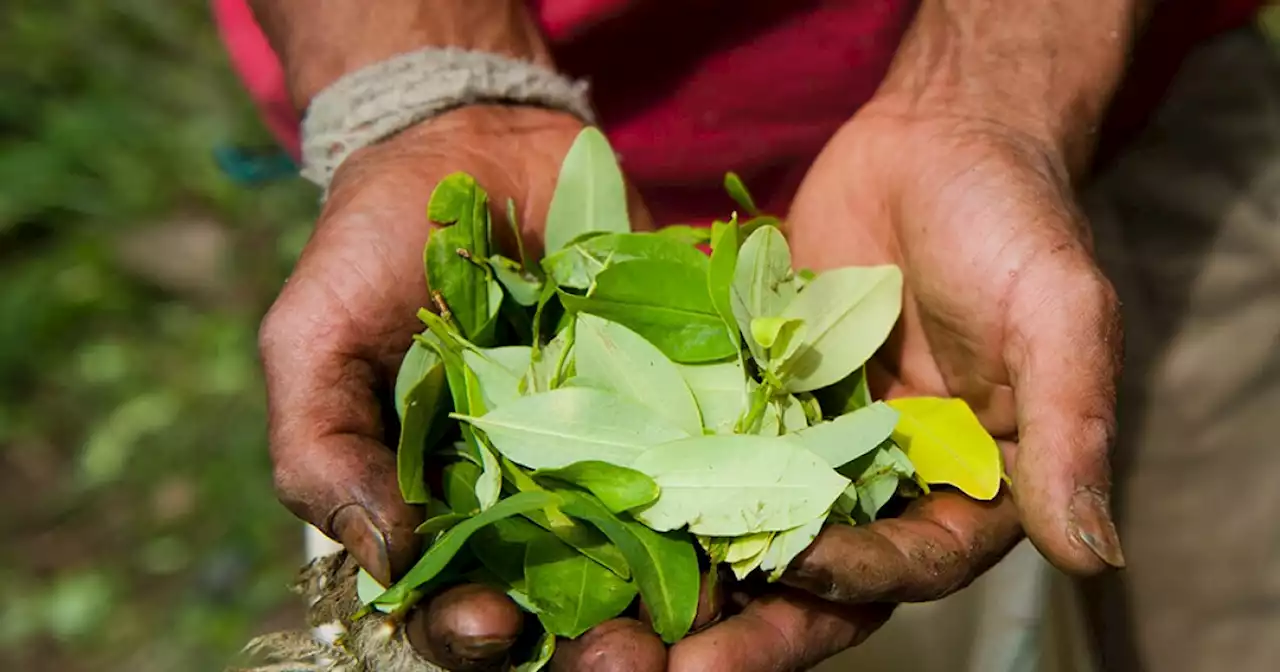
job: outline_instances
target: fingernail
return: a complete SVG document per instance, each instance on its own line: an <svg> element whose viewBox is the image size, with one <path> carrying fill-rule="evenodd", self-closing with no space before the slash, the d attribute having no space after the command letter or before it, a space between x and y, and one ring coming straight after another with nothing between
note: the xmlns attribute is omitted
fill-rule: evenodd
<svg viewBox="0 0 1280 672"><path fill-rule="evenodd" d="M350 504L339 510L333 518L333 531L346 549L367 572L380 583L385 586L391 584L391 575L386 540L380 529L375 525L369 512L362 506L355 504Z"/></svg>
<svg viewBox="0 0 1280 672"><path fill-rule="evenodd" d="M1078 490L1072 500L1070 507L1070 524L1073 529L1073 534L1105 563L1116 568L1124 568L1126 563L1116 529L1111 517L1108 496L1093 488L1085 487Z"/></svg>

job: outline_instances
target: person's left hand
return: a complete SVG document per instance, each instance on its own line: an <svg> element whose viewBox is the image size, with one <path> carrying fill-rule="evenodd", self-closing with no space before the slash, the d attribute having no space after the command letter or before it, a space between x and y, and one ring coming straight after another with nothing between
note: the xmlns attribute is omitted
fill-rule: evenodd
<svg viewBox="0 0 1280 672"><path fill-rule="evenodd" d="M904 313L892 336L867 367L876 397L955 396L965 398L1000 442L1013 485L992 502L976 502L954 492L937 491L913 503L902 516L859 527L829 526L794 563L782 582L747 604L740 613L677 644L670 652L669 670L735 670L746 672L804 669L863 640L886 620L893 603L935 600L962 588L1004 556L1021 539L1023 526L1044 555L1061 569L1080 575L1124 564L1106 501L1110 488L1107 454L1114 429L1114 394L1120 339L1115 294L1093 261L1088 229L1074 202L1063 149L1046 134L994 123L985 115L967 116L948 109L932 112L873 101L839 131L813 165L794 202L786 224L797 267L822 268L893 263L905 271Z"/></svg>

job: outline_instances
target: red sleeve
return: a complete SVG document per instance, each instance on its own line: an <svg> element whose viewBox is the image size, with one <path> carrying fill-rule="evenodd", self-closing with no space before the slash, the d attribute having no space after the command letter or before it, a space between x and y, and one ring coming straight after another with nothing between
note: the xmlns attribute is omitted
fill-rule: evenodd
<svg viewBox="0 0 1280 672"><path fill-rule="evenodd" d="M300 157L299 117L288 94L280 62L258 25L246 0L212 0L212 11L219 35L225 46L234 69L255 103L264 122L280 145L296 159Z"/></svg>

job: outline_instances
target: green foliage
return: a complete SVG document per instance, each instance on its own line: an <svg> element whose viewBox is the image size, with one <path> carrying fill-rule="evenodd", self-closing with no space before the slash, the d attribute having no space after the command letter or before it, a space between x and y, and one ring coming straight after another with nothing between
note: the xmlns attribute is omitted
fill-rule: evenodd
<svg viewBox="0 0 1280 672"><path fill-rule="evenodd" d="M0 457L6 466L0 480L0 527L7 540L0 553L0 668L36 672L163 672L180 669L219 669L250 634L299 611L285 588L300 560L301 529L271 494L262 389L255 346L257 324L290 268L315 214L315 189L294 179L247 191L220 174L211 154L219 142L266 146L270 141L223 55L206 3L123 0L119 2L13 0L5 3L0 32L0 280Z"/></svg>

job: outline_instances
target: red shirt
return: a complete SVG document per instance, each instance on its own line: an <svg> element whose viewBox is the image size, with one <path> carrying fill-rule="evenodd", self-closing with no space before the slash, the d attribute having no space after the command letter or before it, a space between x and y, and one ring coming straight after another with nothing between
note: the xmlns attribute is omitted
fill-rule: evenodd
<svg viewBox="0 0 1280 672"><path fill-rule="evenodd" d="M801 2L770 0L684 0L680 3L636 0L531 0L531 5L551 45L558 66L571 75L590 79L600 120L630 178L635 181L658 222L703 221L722 215L728 203L719 187L725 170L737 170L765 209L783 213L807 167L829 137L871 96L884 74L917 4L912 0L820 0ZM1132 67L1104 128L1104 157L1140 127L1160 100L1185 56L1205 39L1249 22L1265 0L1165 0L1141 40ZM298 120L287 96L279 63L258 28L244 0L213 0L215 17L234 64L279 141L296 156L298 152Z"/></svg>

